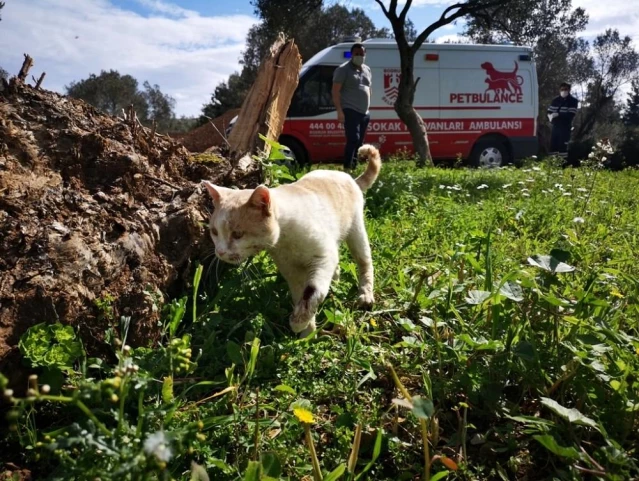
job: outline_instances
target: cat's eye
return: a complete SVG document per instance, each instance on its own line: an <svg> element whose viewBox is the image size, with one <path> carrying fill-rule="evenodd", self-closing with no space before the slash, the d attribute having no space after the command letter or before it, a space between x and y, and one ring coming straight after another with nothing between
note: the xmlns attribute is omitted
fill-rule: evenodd
<svg viewBox="0 0 639 481"><path fill-rule="evenodd" d="M242 232L237 231L233 231L231 235L232 238L235 239L239 239L243 237L244 233Z"/></svg>
<svg viewBox="0 0 639 481"><path fill-rule="evenodd" d="M212 227L211 232L213 236L218 236L218 232L217 229L213 228Z"/></svg>

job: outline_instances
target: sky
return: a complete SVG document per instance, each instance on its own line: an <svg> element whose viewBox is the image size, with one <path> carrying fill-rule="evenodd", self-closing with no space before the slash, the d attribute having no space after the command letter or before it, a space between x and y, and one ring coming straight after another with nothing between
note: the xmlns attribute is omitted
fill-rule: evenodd
<svg viewBox="0 0 639 481"><path fill-rule="evenodd" d="M239 60L248 30L258 21L248 0L103 0L4 0L7 4L0 12L0 66L13 75L17 74L26 52L34 58L33 76L46 71L45 88L63 93L66 85L105 70L116 69L122 74L130 74L141 83L148 80L176 99L176 115L198 116L217 84L239 69ZM585 7L590 16L590 22L583 36L590 38L608 28L618 28L623 35L639 33L639 2L623 0L573 0L573 6ZM418 29L423 28L439 17L444 8L453 2L445 0L414 0L409 15ZM325 3L341 3L347 6L363 8L378 27L390 26L375 0L325 0ZM443 27L435 35L438 41L457 37L464 26L460 24Z"/></svg>

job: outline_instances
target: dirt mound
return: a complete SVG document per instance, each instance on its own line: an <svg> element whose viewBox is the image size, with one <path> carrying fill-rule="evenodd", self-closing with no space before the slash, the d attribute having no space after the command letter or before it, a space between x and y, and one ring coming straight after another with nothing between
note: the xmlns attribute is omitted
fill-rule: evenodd
<svg viewBox="0 0 639 481"><path fill-rule="evenodd" d="M191 279L192 262L212 247L204 229L209 203L199 184L202 177L228 186L230 166L224 158L208 164L193 162L188 149L168 137L153 133L132 122L106 115L83 102L14 82L11 87L0 92L0 370L7 374L9 365L17 366L19 337L30 326L43 321L68 323L78 328L88 349L98 351L106 328L123 316L131 316L131 343L149 345L159 337L157 322L162 301L179 291ZM113 298L112 316L104 316L95 304ZM233 182L241 187L255 185L257 178L244 178Z"/></svg>
<svg viewBox="0 0 639 481"><path fill-rule="evenodd" d="M213 147L221 147L226 145L225 134L225 130L229 125L231 120L239 113L240 109L233 109L228 111L209 122L187 133L181 134L171 134L171 137L178 140L191 152L204 152Z"/></svg>

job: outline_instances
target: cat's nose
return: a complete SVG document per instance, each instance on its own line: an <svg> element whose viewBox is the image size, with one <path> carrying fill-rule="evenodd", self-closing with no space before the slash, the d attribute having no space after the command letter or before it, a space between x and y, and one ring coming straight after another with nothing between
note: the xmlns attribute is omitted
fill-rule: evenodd
<svg viewBox="0 0 639 481"><path fill-rule="evenodd" d="M226 255L226 251L220 249L216 249L216 254L219 256L224 256Z"/></svg>

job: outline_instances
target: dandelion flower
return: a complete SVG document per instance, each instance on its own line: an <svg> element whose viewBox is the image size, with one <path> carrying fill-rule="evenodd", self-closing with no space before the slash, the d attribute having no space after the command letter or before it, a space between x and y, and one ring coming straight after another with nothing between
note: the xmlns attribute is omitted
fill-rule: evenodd
<svg viewBox="0 0 639 481"><path fill-rule="evenodd" d="M295 408L293 411L298 420L302 423L310 424L314 422L314 418L312 412L306 409L302 408Z"/></svg>
<svg viewBox="0 0 639 481"><path fill-rule="evenodd" d="M377 321L373 318L371 318L369 322L372 327L376 327L378 326Z"/></svg>
<svg viewBox="0 0 639 481"><path fill-rule="evenodd" d="M573 220L574 223L584 223L584 219L581 217L575 217Z"/></svg>
<svg viewBox="0 0 639 481"><path fill-rule="evenodd" d="M621 299L625 297L624 296L616 287L613 287L611 290L611 294L616 297L621 298Z"/></svg>
<svg viewBox="0 0 639 481"><path fill-rule="evenodd" d="M152 455L156 457L158 461L168 462L172 456L172 452L169 446L169 441L164 432L161 430L150 435L144 442L144 449L147 455Z"/></svg>

